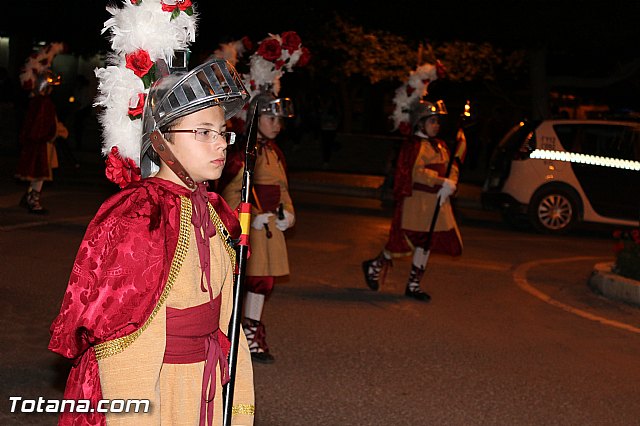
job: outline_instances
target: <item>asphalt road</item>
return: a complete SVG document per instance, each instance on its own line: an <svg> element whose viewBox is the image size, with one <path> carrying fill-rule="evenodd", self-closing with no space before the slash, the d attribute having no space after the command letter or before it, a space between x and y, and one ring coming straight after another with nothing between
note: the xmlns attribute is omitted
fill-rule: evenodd
<svg viewBox="0 0 640 426"><path fill-rule="evenodd" d="M374 200L298 192L293 194L297 207L297 225L287 234L292 275L280 281L264 310L268 341L277 360L273 365L254 365L257 406L256 425L627 425L640 424L640 309L600 297L589 290L586 283L594 263L613 259L607 230L584 228L569 236L553 237L508 228L493 213L460 208L457 212L466 248L460 258L432 255L423 284L434 300L427 305L402 296L410 259L397 260L380 292L370 292L364 285L359 262L378 253L385 241L390 212ZM57 313L75 254L88 221L110 189L53 185L43 196L52 213L46 218L32 217L15 207L20 191L5 188L0 194L0 327L3 344L0 353L0 394L2 398L0 424L55 425L55 414L9 414L9 396L61 398L68 363L47 350L49 324Z"/></svg>

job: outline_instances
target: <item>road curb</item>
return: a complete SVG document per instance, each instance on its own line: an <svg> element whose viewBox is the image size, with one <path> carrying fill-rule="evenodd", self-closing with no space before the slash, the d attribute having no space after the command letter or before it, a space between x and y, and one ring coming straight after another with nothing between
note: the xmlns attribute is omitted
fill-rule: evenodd
<svg viewBox="0 0 640 426"><path fill-rule="evenodd" d="M591 276L588 281L588 283L592 290L608 298L626 302L640 307L640 281L635 280L618 275L612 272L613 262L602 262L595 265Z"/></svg>

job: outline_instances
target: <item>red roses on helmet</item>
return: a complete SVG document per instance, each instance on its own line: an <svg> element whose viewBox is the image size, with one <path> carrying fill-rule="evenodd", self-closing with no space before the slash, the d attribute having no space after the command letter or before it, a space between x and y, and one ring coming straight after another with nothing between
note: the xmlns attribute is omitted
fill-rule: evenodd
<svg viewBox="0 0 640 426"><path fill-rule="evenodd" d="M119 185L120 188L124 188L134 181L140 181L141 175L140 169L131 158L123 159L118 152L118 148L114 146L106 160L106 168L105 173L107 178L111 181Z"/></svg>
<svg viewBox="0 0 640 426"><path fill-rule="evenodd" d="M296 65L300 67L302 67L306 65L309 61L311 57L309 50L305 47L302 47L301 51L303 52L301 54Z"/></svg>
<svg viewBox="0 0 640 426"><path fill-rule="evenodd" d="M151 60L149 55L147 51L143 50L138 50L134 52L125 56L126 60L126 67L132 70L137 76L141 78L148 73L154 64Z"/></svg>
<svg viewBox="0 0 640 426"><path fill-rule="evenodd" d="M289 54L291 54L299 48L301 44L301 40L295 31L286 31L281 34L282 42L282 48L288 51Z"/></svg>
<svg viewBox="0 0 640 426"><path fill-rule="evenodd" d="M272 62L276 60L280 57L282 49L280 43L275 39L271 38L263 41L258 47L257 54L261 56L266 60Z"/></svg>

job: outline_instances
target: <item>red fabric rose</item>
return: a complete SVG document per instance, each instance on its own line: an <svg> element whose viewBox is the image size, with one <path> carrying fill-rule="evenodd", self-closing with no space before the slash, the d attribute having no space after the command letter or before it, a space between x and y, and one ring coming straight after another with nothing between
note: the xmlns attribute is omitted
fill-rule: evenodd
<svg viewBox="0 0 640 426"><path fill-rule="evenodd" d="M409 85L407 85L406 90L406 92L407 96L411 96L411 95L415 90L415 88Z"/></svg>
<svg viewBox="0 0 640 426"><path fill-rule="evenodd" d="M272 38L264 41L260 44L257 51L258 55L262 56L264 59L272 62L279 58L281 55L282 48L278 40Z"/></svg>
<svg viewBox="0 0 640 426"><path fill-rule="evenodd" d="M253 48L253 44L248 36L244 36L241 40L242 44L247 51L251 51Z"/></svg>
<svg viewBox="0 0 640 426"><path fill-rule="evenodd" d="M279 59L275 61L274 66L275 64L275 69L278 70L282 68L282 67L285 63L285 61Z"/></svg>
<svg viewBox="0 0 640 426"><path fill-rule="evenodd" d="M129 107L128 114L131 118L136 118L142 115L145 102L146 98L146 94L142 93L138 93L138 101L135 107Z"/></svg>
<svg viewBox="0 0 640 426"><path fill-rule="evenodd" d="M296 65L302 67L306 65L310 60L311 56L309 51L306 47L302 47L302 51L301 56L300 56Z"/></svg>
<svg viewBox="0 0 640 426"><path fill-rule="evenodd" d="M147 51L141 49L134 52L126 55L126 67L132 70L137 76L141 78L148 73L154 64L151 60L149 55Z"/></svg>
<svg viewBox="0 0 640 426"><path fill-rule="evenodd" d="M124 188L134 181L139 181L141 177L140 169L133 160L129 158L123 159L120 155L117 147L113 147L106 161L106 168L105 173L107 178L111 181L119 185L120 188Z"/></svg>
<svg viewBox="0 0 640 426"><path fill-rule="evenodd" d="M281 34L282 43L282 47L287 50L290 55L299 48L301 44L301 40L295 31L288 31Z"/></svg>
<svg viewBox="0 0 640 426"><path fill-rule="evenodd" d="M192 4L191 0L176 0L174 4L166 4L163 0L162 5L162 10L168 12L172 12L177 8L178 8L182 11L184 11L188 8L192 6Z"/></svg>

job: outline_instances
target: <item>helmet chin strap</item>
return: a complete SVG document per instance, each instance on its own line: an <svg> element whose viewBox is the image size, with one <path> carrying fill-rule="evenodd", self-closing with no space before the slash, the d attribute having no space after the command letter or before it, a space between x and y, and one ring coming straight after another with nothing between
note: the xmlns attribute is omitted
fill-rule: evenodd
<svg viewBox="0 0 640 426"><path fill-rule="evenodd" d="M196 184L194 181L172 152L168 143L159 130L155 130L150 136L151 143L154 149L159 156L167 165L181 180L188 188L193 190L196 189Z"/></svg>

